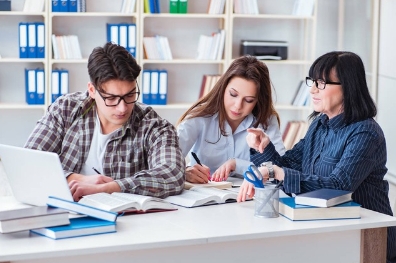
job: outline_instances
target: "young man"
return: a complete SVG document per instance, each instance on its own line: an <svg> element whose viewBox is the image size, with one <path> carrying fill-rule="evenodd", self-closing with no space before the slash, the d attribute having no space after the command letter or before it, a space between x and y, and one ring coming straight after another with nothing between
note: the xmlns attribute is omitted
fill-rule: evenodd
<svg viewBox="0 0 396 263"><path fill-rule="evenodd" d="M163 198L172 195L178 194L182 191L184 184L185 161L178 144L178 138L174 127L167 121L159 117L153 109L137 102L140 92L137 81L141 68L125 48L108 42L102 47L95 48L88 59L88 71L90 78L87 92L77 92L65 95L56 100L49 108L45 115L39 120L28 140L24 147L46 151L56 152L59 156L74 199L78 201L82 196L100 192L126 192Z"/></svg>

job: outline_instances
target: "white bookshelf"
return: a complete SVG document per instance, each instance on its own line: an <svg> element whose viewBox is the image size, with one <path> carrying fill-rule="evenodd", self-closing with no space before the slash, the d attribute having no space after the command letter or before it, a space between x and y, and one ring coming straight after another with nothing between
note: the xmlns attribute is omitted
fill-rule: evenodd
<svg viewBox="0 0 396 263"><path fill-rule="evenodd" d="M273 40L288 41L288 59L279 61L266 60L275 92L276 109L280 112L282 131L288 120L305 120L311 110L310 107L297 107L290 105L300 80L304 79L313 60L325 52L345 47L363 56L365 62L370 63L368 75L377 74L371 68L375 59L371 56L376 47L371 41L358 41L354 38L365 39L375 36L375 29L365 34L361 25L367 26L373 18L361 15L373 10L369 4L378 0L358 0L338 1L316 0L313 14L309 16L291 16L295 0L278 0L275 5L273 0L258 0L259 15L234 14L233 9L234 0L226 0L224 14L207 14L210 0L188 0L188 14L169 14L169 1L160 0L160 14L144 14L143 0L137 0L134 12L127 14L120 12L123 0L86 0L86 13L71 13L51 12L51 0L45 0L45 8L43 12L35 13L22 13L24 0L12 0L12 12L0 12L0 120L10 131L0 130L0 143L22 145L36 122L43 114L51 101L50 74L53 68L63 68L69 70L69 92L85 91L89 80L87 69L87 59L93 48L104 45L107 39L106 23L136 23L136 59L143 69L166 69L168 73L168 105L152 105L159 114L174 124L189 106L198 99L203 74L223 74L233 59L239 57L240 40ZM44 59L20 59L18 48L18 22L43 21L46 26L46 51ZM46 75L46 96L45 105L26 105L25 100L25 91L24 68L44 67ZM226 32L224 52L221 60L196 60L199 35L209 35L223 28ZM51 34L60 35L77 35L83 59L53 59L51 40ZM145 59L142 37L161 35L168 38L173 57L170 61ZM351 22L352 17L348 17L352 11L355 23ZM21 124L15 125L13 120L18 120ZM341 21L343 30L339 32ZM143 81L139 78L139 85ZM18 133L12 131L20 129Z"/></svg>

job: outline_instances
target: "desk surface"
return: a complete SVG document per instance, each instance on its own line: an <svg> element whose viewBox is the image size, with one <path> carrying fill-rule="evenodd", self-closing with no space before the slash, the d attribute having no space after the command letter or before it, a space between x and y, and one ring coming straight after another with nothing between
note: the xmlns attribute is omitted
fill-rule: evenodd
<svg viewBox="0 0 396 263"><path fill-rule="evenodd" d="M377 228L396 225L396 218L365 209L361 209L361 219L335 220L323 220L299 222L293 222L281 216L277 218L260 218L254 217L254 202L244 202L193 208L180 208L176 211L145 214L133 214L120 217L117 221L117 232L115 233L58 240L54 240L44 237L31 234L27 231L7 234L0 234L0 261L29 260L44 258L58 257L62 255L75 256L81 256L99 253L110 253L151 249L163 249L227 242L240 241L244 242L249 240L301 236L313 234L323 234L330 235L331 233L372 228ZM10 209L16 202L10 197L0 197L0 210Z"/></svg>

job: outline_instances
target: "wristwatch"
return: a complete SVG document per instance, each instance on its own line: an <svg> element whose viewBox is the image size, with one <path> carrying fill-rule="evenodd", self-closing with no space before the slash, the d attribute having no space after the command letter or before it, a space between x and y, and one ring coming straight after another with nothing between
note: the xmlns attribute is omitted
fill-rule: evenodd
<svg viewBox="0 0 396 263"><path fill-rule="evenodd" d="M269 179L274 179L275 175L272 163L271 161L268 161L263 163L259 166L266 167L268 169Z"/></svg>

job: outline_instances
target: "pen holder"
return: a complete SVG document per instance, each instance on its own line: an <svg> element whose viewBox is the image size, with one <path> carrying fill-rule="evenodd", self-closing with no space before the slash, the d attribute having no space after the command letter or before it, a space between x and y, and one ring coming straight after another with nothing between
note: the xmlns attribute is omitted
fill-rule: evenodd
<svg viewBox="0 0 396 263"><path fill-rule="evenodd" d="M255 203L255 211L254 216L259 217L272 218L279 217L279 188L271 187L267 187L267 186L264 188L255 188L255 197L254 195Z"/></svg>

